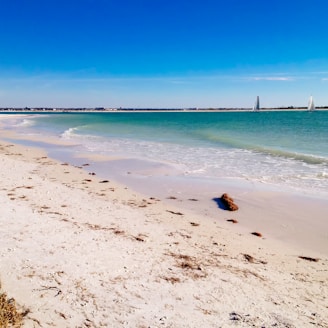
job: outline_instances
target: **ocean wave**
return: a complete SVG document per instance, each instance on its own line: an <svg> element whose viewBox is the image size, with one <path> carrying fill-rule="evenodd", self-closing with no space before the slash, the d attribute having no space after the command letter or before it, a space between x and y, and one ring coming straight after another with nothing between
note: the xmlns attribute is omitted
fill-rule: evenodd
<svg viewBox="0 0 328 328"><path fill-rule="evenodd" d="M22 119L24 120L20 121L16 124L15 123L15 127L30 127L34 125L35 123L35 121L31 119Z"/></svg>
<svg viewBox="0 0 328 328"><path fill-rule="evenodd" d="M240 140L241 137L238 138L225 135L214 135L209 132L201 132L201 137L210 142L214 143L216 147L219 146L230 149L238 149L272 156L273 157L277 157L295 160L300 161L307 164L313 164L318 165L322 164L328 167L328 158L312 154L308 154L299 152L290 151L287 149L280 149L269 146L263 146L258 144L248 143Z"/></svg>
<svg viewBox="0 0 328 328"><path fill-rule="evenodd" d="M75 128L69 128L63 132L60 136L61 138L66 139L71 139L72 137L76 137L77 135L76 130L77 132L79 128L77 127L73 127Z"/></svg>
<svg viewBox="0 0 328 328"><path fill-rule="evenodd" d="M87 151L95 152L97 151L101 152L104 151L108 151L108 145L110 141L108 139L98 135L90 134L85 133L85 129L86 125L81 126L71 127L70 127L60 134L60 138L68 140L71 140L80 144L84 146Z"/></svg>
<svg viewBox="0 0 328 328"><path fill-rule="evenodd" d="M249 147L249 150L258 153L260 153L268 155L275 157L280 157L293 160L300 161L306 164L314 165L318 165L322 164L326 166L328 166L328 159L326 158L313 155L309 154L304 154L282 150L275 149L271 148L257 147Z"/></svg>

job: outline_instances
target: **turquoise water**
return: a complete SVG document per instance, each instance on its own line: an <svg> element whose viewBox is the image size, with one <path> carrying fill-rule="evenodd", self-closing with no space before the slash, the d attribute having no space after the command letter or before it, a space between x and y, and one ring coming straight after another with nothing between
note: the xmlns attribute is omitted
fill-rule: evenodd
<svg viewBox="0 0 328 328"><path fill-rule="evenodd" d="M328 111L309 112L305 111L263 111L259 112L123 112L101 113L68 113L32 114L22 118L13 118L11 125L20 133L45 137L49 135L76 142L79 146L71 151L97 153L107 155L120 155L129 158L144 159L166 163L180 169L185 176L215 178L225 177L251 180L279 186L284 186L306 191L328 193Z"/></svg>

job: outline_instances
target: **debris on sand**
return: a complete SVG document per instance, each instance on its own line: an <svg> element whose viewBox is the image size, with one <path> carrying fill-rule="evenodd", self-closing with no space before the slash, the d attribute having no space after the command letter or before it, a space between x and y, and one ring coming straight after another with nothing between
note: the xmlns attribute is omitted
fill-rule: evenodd
<svg viewBox="0 0 328 328"><path fill-rule="evenodd" d="M221 196L221 200L225 207L230 211L234 211L238 210L238 206L235 204L233 199L226 193L225 193Z"/></svg>
<svg viewBox="0 0 328 328"><path fill-rule="evenodd" d="M305 260L313 262L317 262L320 260L318 258L314 258L305 256L298 256L299 258Z"/></svg>
<svg viewBox="0 0 328 328"><path fill-rule="evenodd" d="M262 234L259 232L252 232L251 234L258 237L262 237Z"/></svg>

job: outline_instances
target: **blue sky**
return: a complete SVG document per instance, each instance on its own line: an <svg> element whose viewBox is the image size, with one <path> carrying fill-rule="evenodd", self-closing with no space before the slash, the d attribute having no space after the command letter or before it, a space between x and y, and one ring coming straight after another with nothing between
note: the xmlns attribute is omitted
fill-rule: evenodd
<svg viewBox="0 0 328 328"><path fill-rule="evenodd" d="M176 0L0 0L0 107L10 106L89 107L225 107L251 107L259 94L262 106L306 106L308 97L313 94L316 105L328 105L328 0L322 0Z"/></svg>

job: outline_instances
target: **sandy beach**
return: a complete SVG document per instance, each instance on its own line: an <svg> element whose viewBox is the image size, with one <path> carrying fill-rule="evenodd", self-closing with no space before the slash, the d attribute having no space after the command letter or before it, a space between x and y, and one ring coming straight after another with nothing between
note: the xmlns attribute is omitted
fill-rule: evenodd
<svg viewBox="0 0 328 328"><path fill-rule="evenodd" d="M214 205L207 213L195 210L202 195L192 200L178 195L152 194L153 188L143 193L87 171L89 162L76 166L53 160L42 150L1 141L0 153L1 171L0 205L1 257L0 281L2 290L15 299L21 311L28 310L23 322L25 327L265 327L327 327L328 269L327 224L323 218L328 206L323 200L311 199L276 193L250 192L232 187L227 191L241 208L232 214ZM271 220L283 216L286 223L284 237L278 239L276 227L261 223L261 216L268 216ZM251 217L251 223L241 223ZM255 236L252 232L259 232L263 236ZM293 242L287 242L289 233ZM309 226L311 218L315 223ZM216 220L212 219L215 210Z"/></svg>

